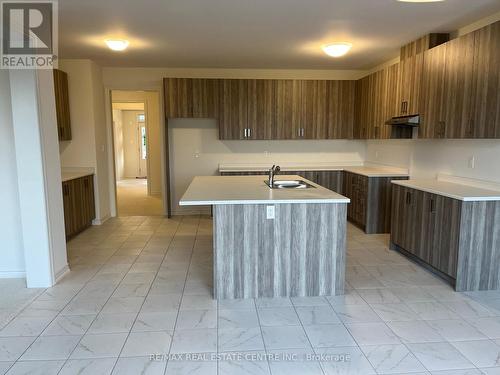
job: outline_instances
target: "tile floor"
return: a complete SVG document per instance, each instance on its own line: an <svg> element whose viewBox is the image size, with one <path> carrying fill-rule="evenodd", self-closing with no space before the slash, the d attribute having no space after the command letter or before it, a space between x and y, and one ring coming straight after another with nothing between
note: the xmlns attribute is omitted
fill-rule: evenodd
<svg viewBox="0 0 500 375"><path fill-rule="evenodd" d="M343 296L305 298L213 301L210 296L212 275L211 218L190 216L168 219L157 217L124 217L110 220L100 227L93 227L68 243L72 272L54 288L47 289L0 330L0 374L106 374L229 375L252 374L258 375L407 374L500 374L500 291L457 294L442 281L398 254L387 249L388 236L368 235L349 225L348 242L347 293ZM1 302L7 306L10 295Z"/></svg>

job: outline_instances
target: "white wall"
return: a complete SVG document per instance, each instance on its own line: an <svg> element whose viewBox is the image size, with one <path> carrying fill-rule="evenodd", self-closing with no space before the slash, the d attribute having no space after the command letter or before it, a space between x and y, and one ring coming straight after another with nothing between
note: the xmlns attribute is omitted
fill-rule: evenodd
<svg viewBox="0 0 500 375"><path fill-rule="evenodd" d="M3 213L0 217L0 230L2 242L2 246L0 261L0 277L23 277L25 273L25 268L20 211L17 178L17 174L11 106L10 93L9 72L6 70L0 70L0 163L1 167L0 180L0 205Z"/></svg>
<svg viewBox="0 0 500 375"><path fill-rule="evenodd" d="M60 60L59 67L68 74L69 95L72 135L72 141L60 142L60 154L62 167L90 167L95 169L95 175L96 223L104 222L110 215L109 171L107 145L107 133L104 94L102 82L101 67L89 60Z"/></svg>
<svg viewBox="0 0 500 375"><path fill-rule="evenodd" d="M54 95L54 86L52 70L11 70L9 74L10 92L17 172L17 180L26 276L28 287L49 287L68 270L65 239L60 158L59 160L57 125Z"/></svg>
<svg viewBox="0 0 500 375"><path fill-rule="evenodd" d="M123 143L124 165L124 172L123 174L125 178L132 178L139 177L138 172L140 162L138 149L140 145L138 144L137 123L137 116L145 112L141 111L131 111L127 110L122 112L123 128Z"/></svg>
<svg viewBox="0 0 500 375"><path fill-rule="evenodd" d="M123 127L123 121L122 110L117 109L113 109L113 119L114 151L115 167L116 179L119 180L123 179L124 175L124 150Z"/></svg>
<svg viewBox="0 0 500 375"><path fill-rule="evenodd" d="M376 163L409 168L412 178L435 178L437 174L442 173L463 177L500 182L500 140L390 140L386 141L367 141L366 161ZM470 161L474 156L475 166L471 168Z"/></svg>
<svg viewBox="0 0 500 375"><path fill-rule="evenodd" d="M302 140L276 141L219 141L218 136L218 128L215 120L203 119L171 119L169 123L169 137L171 164L172 190L171 194L173 203L172 210L174 214L200 212L207 212L207 208L185 207L178 206L178 202L194 176L199 175L218 175L218 163L295 163L334 162L362 163L364 159L365 141L339 140L326 140L322 141Z"/></svg>

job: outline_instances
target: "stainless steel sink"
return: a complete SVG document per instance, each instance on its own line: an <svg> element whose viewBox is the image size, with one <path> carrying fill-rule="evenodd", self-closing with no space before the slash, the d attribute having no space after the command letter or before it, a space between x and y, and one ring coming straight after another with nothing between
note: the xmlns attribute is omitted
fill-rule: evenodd
<svg viewBox="0 0 500 375"><path fill-rule="evenodd" d="M265 181L265 183L273 189L300 189L313 188L315 187L306 182L302 180L275 180L273 186L269 185L269 181Z"/></svg>

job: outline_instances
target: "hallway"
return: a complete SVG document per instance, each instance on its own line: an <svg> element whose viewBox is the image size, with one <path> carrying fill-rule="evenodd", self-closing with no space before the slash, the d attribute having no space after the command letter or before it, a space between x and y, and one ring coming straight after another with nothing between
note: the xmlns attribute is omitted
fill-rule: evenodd
<svg viewBox="0 0 500 375"><path fill-rule="evenodd" d="M163 216L164 214L161 196L159 195L153 195L149 196L147 193L147 179L125 179L123 180L117 181L117 208L119 216Z"/></svg>

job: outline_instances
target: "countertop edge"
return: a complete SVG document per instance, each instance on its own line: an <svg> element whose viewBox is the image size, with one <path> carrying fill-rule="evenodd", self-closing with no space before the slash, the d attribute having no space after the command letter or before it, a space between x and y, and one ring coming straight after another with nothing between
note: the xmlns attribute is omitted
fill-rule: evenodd
<svg viewBox="0 0 500 375"><path fill-rule="evenodd" d="M323 204L321 203L336 204L345 204L350 203L350 199L296 199L290 200L245 200L223 201L179 201L179 206L186 206L209 205L228 205L263 204L293 204L314 203Z"/></svg>
<svg viewBox="0 0 500 375"><path fill-rule="evenodd" d="M412 184L410 180L393 180L392 184L398 185L410 188L417 190L424 191L433 194L445 196L454 199L466 202L483 201L500 201L500 191L497 196L476 196L474 195L462 196L447 192L443 190L436 189L419 185ZM446 182L448 183L460 186L479 189L482 189L477 187L472 187L468 185L456 184L457 183ZM442 181L436 180L436 182L444 182ZM486 190L485 188L481 190Z"/></svg>

